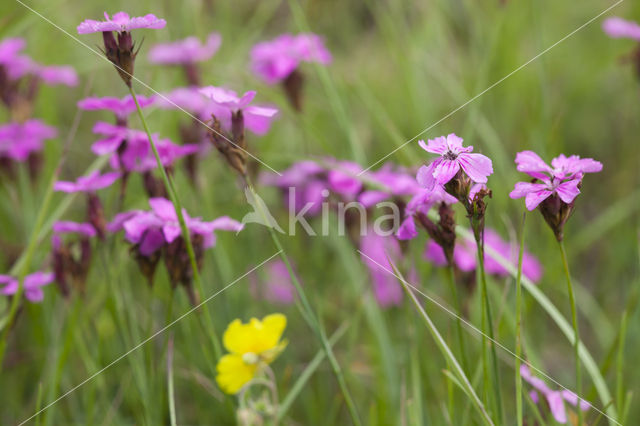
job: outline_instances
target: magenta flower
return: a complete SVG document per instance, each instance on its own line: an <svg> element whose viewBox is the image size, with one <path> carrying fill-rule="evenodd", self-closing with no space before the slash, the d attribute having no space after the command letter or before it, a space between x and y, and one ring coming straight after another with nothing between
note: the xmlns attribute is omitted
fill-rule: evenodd
<svg viewBox="0 0 640 426"><path fill-rule="evenodd" d="M614 38L629 38L640 41L640 25L637 23L632 21L628 21L618 17L611 17L604 20L602 27L605 33Z"/></svg>
<svg viewBox="0 0 640 426"><path fill-rule="evenodd" d="M0 41L0 64L4 64L4 63L13 59L26 45L25 39L20 38L8 38Z"/></svg>
<svg viewBox="0 0 640 426"><path fill-rule="evenodd" d="M423 139L419 141L419 145L428 152L441 155L441 157L435 160L427 166L422 166L419 170L417 176L417 180L419 184L428 189L432 189L436 184L444 185L454 178L461 168L473 182L480 183L486 183L488 176L493 173L492 163L489 158L481 154L475 153L471 153L473 146L465 147L462 145L463 139L452 133L445 137L441 136L428 141L426 145Z"/></svg>
<svg viewBox="0 0 640 426"><path fill-rule="evenodd" d="M198 88L190 87L181 87L164 94L157 99L157 106L164 109L182 109L196 116L202 120L210 120L212 115L224 115L227 109L211 102L209 98L201 93Z"/></svg>
<svg viewBox="0 0 640 426"><path fill-rule="evenodd" d="M361 260L367 267L373 283L375 298L382 307L388 307L401 304L403 297L403 291L401 286L396 277L388 271L393 271L389 258L396 264L401 258L401 251L398 241L392 236L382 236L378 234L370 227L367 233L363 235L360 242Z"/></svg>
<svg viewBox="0 0 640 426"><path fill-rule="evenodd" d="M77 234L86 237L93 237L97 235L96 229L92 224L87 222L81 223L69 221L58 221L53 224L52 229L55 234Z"/></svg>
<svg viewBox="0 0 640 426"><path fill-rule="evenodd" d="M552 160L552 166L547 165L537 154L531 151L524 151L517 154L516 158L517 170L528 174L541 183L521 182L516 183L514 190L510 193L510 198L515 199L525 197L525 203L528 210L532 211L542 202L555 194L566 204L571 204L580 192L579 187L585 173L594 173L602 170L602 164L590 158L583 159L575 155L568 157L562 154Z"/></svg>
<svg viewBox="0 0 640 426"><path fill-rule="evenodd" d="M211 86L200 88L200 93L211 100L213 104L220 108L216 117L221 123L224 130L230 129L233 114L241 110L244 121L244 127L258 135L263 135L268 131L272 120L273 120L279 111L275 108L265 106L249 105L256 95L256 91L251 91L245 92L242 96L238 96L236 92L223 88Z"/></svg>
<svg viewBox="0 0 640 426"><path fill-rule="evenodd" d="M0 126L0 158L5 157L17 161L22 162L26 161L30 154L41 151L43 140L55 138L57 133L56 128L46 125L38 120L33 119L22 123L15 122Z"/></svg>
<svg viewBox="0 0 640 426"><path fill-rule="evenodd" d="M81 192L94 192L100 189L105 188L111 185L120 177L120 173L116 172L105 173L104 175L100 175L100 171L95 171L88 175L78 178L76 182L60 181L55 182L54 186L54 190L68 193Z"/></svg>
<svg viewBox="0 0 640 426"><path fill-rule="evenodd" d="M278 259L268 263L265 267L265 276L258 278L255 273L251 275L251 290L254 297L261 298L275 304L288 305L292 304L295 300L296 294L296 289L289 274L288 270L284 262Z"/></svg>
<svg viewBox="0 0 640 426"><path fill-rule="evenodd" d="M112 155L110 159L110 165L113 169L139 172L141 173L150 171L157 168L157 161L152 151L146 135L142 138L127 140L127 145L123 152L117 155ZM179 158L199 152L200 148L197 144L178 145L167 139L160 139L154 134L152 136L160 157L161 162L164 167L171 167Z"/></svg>
<svg viewBox="0 0 640 426"><path fill-rule="evenodd" d="M105 97L101 98L93 97L86 98L78 102L77 107L84 110L107 110L113 112L116 116L119 122L126 122L126 120L130 114L136 111L136 105L131 95L128 95L120 99L115 97ZM155 97L146 97L138 95L137 99L142 109L154 104L156 100Z"/></svg>
<svg viewBox="0 0 640 426"><path fill-rule="evenodd" d="M406 170L399 168L395 168L390 164L386 164L378 170L366 174L366 180L376 184L378 186L374 189L365 189L358 197L358 201L366 207L371 207L380 202L396 197L414 196L424 191L422 187L417 182L413 175L409 174Z"/></svg>
<svg viewBox="0 0 640 426"><path fill-rule="evenodd" d="M470 272L475 270L477 265L477 246L474 238L461 238L456 241L453 256L455 264L462 272ZM505 242L496 232L486 228L484 238L485 247L495 251L517 269L518 261L519 248L518 244ZM523 275L535 282L539 281L542 275L542 267L536 258L526 251L523 254L523 263L522 267ZM447 261L443 249L434 240L429 240L425 252L425 258L438 266L447 266ZM509 276L508 270L502 266L494 256L486 250L485 255L485 269L487 273L499 276Z"/></svg>
<svg viewBox="0 0 640 426"><path fill-rule="evenodd" d="M323 194L328 195L329 193L328 185L326 181L326 169L314 161L308 160L295 163L288 169L283 171L280 175L272 174L263 174L261 177L261 183L278 187L282 190L285 202L285 206L290 206L296 213L300 212L304 209L309 216L314 216L320 212L325 198Z"/></svg>
<svg viewBox="0 0 640 426"><path fill-rule="evenodd" d="M407 240L415 238L418 234L414 217L418 212L426 215L431 207L440 203L453 204L457 202L455 198L446 192L440 185L434 186L432 190L423 190L412 197L405 207L404 219L397 231L396 236L399 240Z"/></svg>
<svg viewBox="0 0 640 426"><path fill-rule="evenodd" d="M72 66L38 66L34 73L40 80L47 84L51 85L62 84L68 86L76 86L78 83L78 77L76 72Z"/></svg>
<svg viewBox="0 0 640 426"><path fill-rule="evenodd" d="M177 41L169 43L155 45L150 49L149 56L150 62L160 64L186 64L205 61L209 59L216 53L220 46L222 40L220 34L214 32L208 35L205 45L196 37L190 37Z"/></svg>
<svg viewBox="0 0 640 426"><path fill-rule="evenodd" d="M327 180L330 190L340 195L347 200L352 200L360 193L363 188L362 180L358 178L358 174L362 172L362 167L358 164L354 162L341 160L327 159L325 160L330 168L327 176Z"/></svg>
<svg viewBox="0 0 640 426"><path fill-rule="evenodd" d="M139 245L140 253L147 257L166 244L172 244L181 234L181 230L173 204L169 200L162 198L150 198L149 203L152 211L136 211L119 214L107 227L112 233L123 228L125 232L125 237L130 243ZM214 231L219 230L233 231L238 232L244 228L242 224L226 216L221 217L209 222L203 221L199 218L191 218L183 208L183 215L188 228L192 234L203 236L203 248L209 248L214 246L216 240Z"/></svg>
<svg viewBox="0 0 640 426"><path fill-rule="evenodd" d="M539 403L538 392L546 398L549 409L556 422L563 424L567 424L567 415L564 402L567 402L575 407L578 406L578 398L576 394L566 389L561 391L551 390L542 379L532 375L528 366L524 364L520 367L521 377L530 384L535 390L531 391L530 396L535 403ZM579 405L580 409L584 411L588 410L591 406L588 402L581 399Z"/></svg>
<svg viewBox="0 0 640 426"><path fill-rule="evenodd" d="M332 59L331 55L324 45L323 39L319 36L314 34L300 34L296 35L284 34L272 40L258 43L251 49L251 67L255 74L269 84L275 84L281 82L297 69L301 62L316 62L325 65L330 63Z"/></svg>
<svg viewBox="0 0 640 426"><path fill-rule="evenodd" d="M36 272L25 276L23 283L23 293L28 301L35 303L42 301L44 296L43 287L54 281L54 273ZM19 280L9 275L0 275L0 294L9 295L13 295L17 293L19 288Z"/></svg>
<svg viewBox="0 0 640 426"><path fill-rule="evenodd" d="M111 19L105 11L104 16L106 21L97 21L89 19L82 22L77 28L78 34L86 34L100 32L128 32L134 29L144 28L155 29L161 29L165 27L167 21L158 18L151 13L141 17L131 17L125 12L115 13Z"/></svg>

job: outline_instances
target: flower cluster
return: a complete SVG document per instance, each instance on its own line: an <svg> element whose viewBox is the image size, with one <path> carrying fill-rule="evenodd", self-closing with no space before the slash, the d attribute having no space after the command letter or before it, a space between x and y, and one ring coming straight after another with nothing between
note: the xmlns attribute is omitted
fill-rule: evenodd
<svg viewBox="0 0 640 426"><path fill-rule="evenodd" d="M517 154L515 161L517 165L517 170L527 174L533 178L532 182L517 182L514 189L510 194L511 198L515 199L524 197L526 208L530 211L538 208L553 231L558 241L562 240L564 225L569 218L574 208L574 202L580 191L580 187L585 173L594 173L602 170L602 164L590 158L582 159L576 155L568 157L562 154L552 160L551 166L547 165L537 154L531 151L524 151Z"/></svg>
<svg viewBox="0 0 640 426"><path fill-rule="evenodd" d="M43 287L54 281L54 274L42 272L35 272L24 277L23 284L23 290L25 298L31 302L36 303L42 301L44 296ZM15 295L18 292L20 283L18 279L9 275L0 275L0 294L11 296Z"/></svg>

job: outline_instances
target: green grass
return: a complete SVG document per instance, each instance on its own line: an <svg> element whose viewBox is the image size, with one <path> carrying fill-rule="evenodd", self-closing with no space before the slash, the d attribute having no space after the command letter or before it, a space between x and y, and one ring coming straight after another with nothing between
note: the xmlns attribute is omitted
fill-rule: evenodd
<svg viewBox="0 0 640 426"><path fill-rule="evenodd" d="M249 136L250 152L278 171L304 158L327 155L371 165L604 10L611 2L433 0L429 1L252 0L248 1L79 2L34 0L26 3L72 34L80 21L125 9L134 16L152 12L168 21L166 30L139 30L133 37L145 39L136 67L136 76L160 92L185 84L180 70L149 65L145 57L152 43L220 31L224 43L215 57L201 66L204 84L224 85L237 91L257 89L259 102L276 104L282 112L266 137ZM278 241L293 264L308 300L309 309L277 305L252 297L250 280L245 278L207 303L207 311L186 317L172 328L172 356L167 360L168 334L157 337L31 420L37 424L234 424L236 402L216 388L212 325L219 336L230 321L281 312L288 316L287 348L272 366L278 378L280 424L349 424L351 417L341 388L347 387L363 425L445 425L452 411L461 424L484 424L481 407L493 405L483 399L479 334L462 327L470 364L461 375L457 326L451 316L417 294L419 311L407 295L402 306L383 310L376 304L367 271L350 241L337 235L310 237L299 234ZM515 182L522 179L513 162L516 152L529 148L548 159L562 152L596 158L604 164L603 172L585 177L575 212L565 228L565 242L580 326L583 396L605 413L628 425L639 422L640 373L632 361L640 356L640 315L636 309L639 274L640 83L630 66L621 66L618 59L635 48L632 41L607 39L600 27L602 17L422 135L425 139L454 131L495 162L486 225L517 242L524 203L507 197ZM191 308L183 291L172 292L164 265L159 266L153 288L149 288L129 255L127 243L119 235L96 247L86 295L64 300L53 285L46 289L43 303L11 307L7 298L0 298L0 354L5 355L0 376L0 424L19 424ZM42 64L72 64L80 74L81 85L73 89L42 87L33 115L59 128L59 138L45 144L43 173L33 182L23 168L15 181L0 176L0 272L21 275L50 265L50 228L55 219L84 220L84 197L50 193L51 179L66 152L59 176L69 180L105 164L90 153L94 120L112 120L108 113L78 112L74 104L86 94L121 97L128 92L110 65L14 1L0 3L0 37L26 37L26 52ZM562 261L553 235L537 212L528 214L523 243L543 263L546 272L538 285L522 280L522 357L571 390L576 385L570 307ZM248 51L254 43L281 33L309 31L324 34L335 61L327 68L307 66L303 115L295 114L278 87L264 86L248 69ZM201 164L197 189L179 167L172 178L181 203L192 216L241 218L249 210L236 176L214 151ZM277 251L263 226L249 225L240 234L219 233L217 246L205 254L200 298L214 294ZM487 279L496 341L516 351L516 268L508 279ZM447 274L422 260L425 234L408 245L407 259L416 261L418 281L407 280L453 305ZM516 388L513 356L497 348L502 403L507 424L516 424ZM144 110L149 131L179 140L178 124L189 121L180 111ZM521 408L525 424L550 420L546 408L529 400L530 385L523 381ZM413 142L387 159L405 166L417 166L430 158ZM126 210L148 206L139 176L132 176L124 203ZM280 224L287 222L277 190L257 188ZM640 5L626 0L610 13L640 21ZM117 187L101 191L107 218L116 213ZM482 317L478 290L469 304L470 322L479 327ZM341 387L322 348L331 350L346 382ZM323 332L320 341L304 321L311 311ZM99 36L89 35L81 39L92 47L101 43ZM592 409L583 416L592 425L600 415ZM132 115L131 126L143 130L142 121ZM457 223L467 224L460 210ZM0 109L0 122L9 116ZM406 264L397 266L407 276Z"/></svg>

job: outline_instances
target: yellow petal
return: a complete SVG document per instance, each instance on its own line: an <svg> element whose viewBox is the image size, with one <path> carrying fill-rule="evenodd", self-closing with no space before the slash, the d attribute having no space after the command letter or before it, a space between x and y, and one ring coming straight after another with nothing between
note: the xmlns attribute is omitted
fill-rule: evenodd
<svg viewBox="0 0 640 426"><path fill-rule="evenodd" d="M254 377L257 366L245 364L241 356L239 355L228 354L222 357L216 366L217 372L216 380L222 391L231 394L235 394L241 390L243 386L249 382Z"/></svg>
<svg viewBox="0 0 640 426"><path fill-rule="evenodd" d="M246 325L237 319L230 323L223 336L223 343L226 349L232 353L241 355L249 352L257 354L273 349L277 346L286 326L286 317L282 314L276 313L264 317L262 321L252 318Z"/></svg>

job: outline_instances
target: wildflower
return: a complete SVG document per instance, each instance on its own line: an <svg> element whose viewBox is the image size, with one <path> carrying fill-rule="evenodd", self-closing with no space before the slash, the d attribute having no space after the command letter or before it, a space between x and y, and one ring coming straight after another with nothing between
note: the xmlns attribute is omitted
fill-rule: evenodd
<svg viewBox="0 0 640 426"><path fill-rule="evenodd" d="M92 249L90 239L98 234L95 227L90 223L81 223L66 221L59 221L53 224L53 234L52 238L54 271L56 283L64 297L70 297L72 287L82 294L85 293L86 282L92 259ZM76 235L77 239L75 240L64 237L64 235Z"/></svg>
<svg viewBox="0 0 640 426"><path fill-rule="evenodd" d="M174 288L181 284L185 287L193 305L197 304L197 297L191 284L193 272L191 266L181 234L181 228L173 205L169 200L162 198L150 198L149 203L152 211L135 211L118 214L106 228L111 232L116 232L123 229L127 240L134 245L133 250L140 267L151 284L156 265L161 256L160 249L164 249L164 258L172 284ZM242 224L226 216L221 217L209 222L203 221L199 218L191 218L183 208L183 214L187 227L190 232L198 267L202 268L202 260L205 249L215 246L216 239L215 230L239 231L243 229Z"/></svg>
<svg viewBox="0 0 640 426"><path fill-rule="evenodd" d="M309 160L305 160L293 164L289 169L282 171L280 175L272 174L263 174L261 178L261 182L266 185L272 185L281 189L284 198L285 204L292 212L297 213L304 211L310 216L314 216L320 213L325 196L329 194L328 185L326 181L326 176L327 170L315 161Z"/></svg>
<svg viewBox="0 0 640 426"><path fill-rule="evenodd" d="M618 17L610 17L604 21L602 26L605 33L606 33L613 38L629 38L640 41L640 25L637 23L632 21L628 21Z"/></svg>
<svg viewBox="0 0 640 426"><path fill-rule="evenodd" d="M270 121L274 118L278 111L274 108L249 105L256 95L255 91L246 92L240 98L234 91L212 86L208 86L200 89L200 93L207 97L219 108L218 113L213 115L212 130L209 135L213 144L226 160L228 164L242 176L246 175L247 156L245 135L244 131L245 127L255 133L260 135L266 133L270 125ZM227 137L223 133L223 129L231 129Z"/></svg>
<svg viewBox="0 0 640 426"><path fill-rule="evenodd" d="M388 272L392 270L390 259L397 263L401 258L401 252L399 243L394 236L383 236L378 234L370 227L368 232L362 236L360 242L361 260L367 267L373 283L375 298L382 307L388 307L401 304L403 297L403 290L396 277Z"/></svg>
<svg viewBox="0 0 640 426"><path fill-rule="evenodd" d="M296 35L284 34L272 40L256 44L251 51L251 67L255 74L269 84L281 83L290 102L295 109L300 111L302 106L302 89L304 77L299 68L300 62L315 62L325 65L330 63L332 59L331 55L324 45L323 39L319 35L309 33Z"/></svg>
<svg viewBox="0 0 640 426"><path fill-rule="evenodd" d="M256 297L262 298L272 303L287 305L291 304L295 301L296 290L288 270L284 262L280 260L275 260L265 265L266 272L264 278L259 280L252 275L252 283L251 287L253 295Z"/></svg>
<svg viewBox="0 0 640 426"><path fill-rule="evenodd" d="M23 286L23 293L27 300L34 303L39 302L43 300L44 294L42 287L51 283L54 279L54 274L42 272L35 272L24 277ZM0 294L11 296L17 293L19 288L19 280L9 275L0 275Z"/></svg>
<svg viewBox="0 0 640 426"><path fill-rule="evenodd" d="M32 119L22 123L15 122L0 126L0 157L8 158L15 161L22 162L26 161L30 155L41 151L43 141L49 139L55 138L57 134L57 130L53 127L45 124L39 120Z"/></svg>
<svg viewBox="0 0 640 426"><path fill-rule="evenodd" d="M213 32L207 38L205 44L201 44L197 37L191 37L170 43L156 45L151 48L149 54L149 60L153 63L169 65L182 65L184 69L189 84L193 86L199 86L200 80L196 63L208 60L216 53L221 44L221 38L220 34Z"/></svg>
<svg viewBox="0 0 640 426"><path fill-rule="evenodd" d="M365 179L376 185L375 189L365 189L358 197L358 201L366 207L369 207L388 199L393 198L399 199L406 196L415 196L424 191L413 176L405 170L401 168L395 168L390 164L386 164L378 170L367 174Z"/></svg>
<svg viewBox="0 0 640 426"><path fill-rule="evenodd" d="M237 319L230 323L223 336L223 344L229 354L224 355L219 361L216 368L218 373L216 379L217 383L224 392L231 394L236 394L273 362L286 346L287 342L281 339L287 320L283 314L276 313L265 316L261 321L253 317L246 325Z"/></svg>
<svg viewBox="0 0 640 426"><path fill-rule="evenodd" d="M87 213L89 222L94 226L100 238L103 239L105 235L105 227L106 225L104 217L102 204L95 192L100 189L106 188L111 185L120 177L120 173L116 172L112 172L101 175L97 170L86 176L79 177L76 182L62 181L55 182L54 186L54 190L69 193L73 193L82 192L87 194Z"/></svg>
<svg viewBox="0 0 640 426"><path fill-rule="evenodd" d="M124 127L126 126L129 115L136 111L137 109L134 99L130 94L122 98L110 97L105 97L101 98L93 97L86 98L78 102L77 107L84 110L107 110L113 112L116 117L116 125ZM141 108L145 108L153 105L156 100L155 97L136 96Z"/></svg>
<svg viewBox="0 0 640 426"><path fill-rule="evenodd" d="M517 165L517 170L528 174L534 178L533 182L518 182L509 196L513 199L525 197L525 205L530 212L538 207L549 225L552 229L558 241L562 240L563 227L573 211L575 199L579 195L582 179L585 173L594 173L602 170L602 164L590 158L583 159L575 155L568 157L562 154L552 160L551 166L547 165L537 154L531 151L524 151L517 154L515 161Z"/></svg>
<svg viewBox="0 0 640 426"><path fill-rule="evenodd" d="M455 244L453 256L454 262L457 268L463 272L470 272L475 270L477 266L477 245L474 239L468 238L463 238ZM508 261L513 267L517 267L518 261L519 248L517 244L505 242L496 232L490 229L486 229L484 237L485 246L497 252L500 256ZM525 251L523 255L522 271L524 276L535 282L541 278L542 272L542 268L536 257ZM425 258L430 261L439 266L447 266L447 262L442 249L436 242L429 240L425 253ZM510 272L490 253L485 253L485 269L487 273L499 276L508 276Z"/></svg>
<svg viewBox="0 0 640 426"><path fill-rule="evenodd" d="M411 198L405 208L404 215L405 217L396 234L397 238L401 240L407 240L415 238L417 234L415 218L419 214L422 218L422 222L428 223L424 219L433 205L443 204L450 205L457 201L454 197L449 194L440 186L436 186L431 190L422 190Z"/></svg>
<svg viewBox="0 0 640 426"><path fill-rule="evenodd" d="M130 31L133 29L143 28L158 29L165 28L166 20L157 18L154 14L148 14L142 17L131 17L125 12L115 13L111 19L105 11L105 21L97 21L88 19L82 22L77 28L78 34L85 34L98 32L102 32L104 45L104 51L105 55L112 63L127 86L131 87L131 81L134 70L134 64L138 51L134 51L135 45L132 39ZM117 41L113 34L114 30L117 34Z"/></svg>
<svg viewBox="0 0 640 426"><path fill-rule="evenodd" d="M520 367L521 377L531 385L535 390L531 391L530 396L535 403L539 402L538 393L542 394L546 400L550 411L556 422L563 424L567 424L567 412L565 408L564 402L567 402L575 407L579 405L579 409L583 411L587 410L592 406L586 401L581 399L578 405L578 396L574 393L566 389L561 391L551 390L542 379L532 375L528 366L524 364Z"/></svg>

